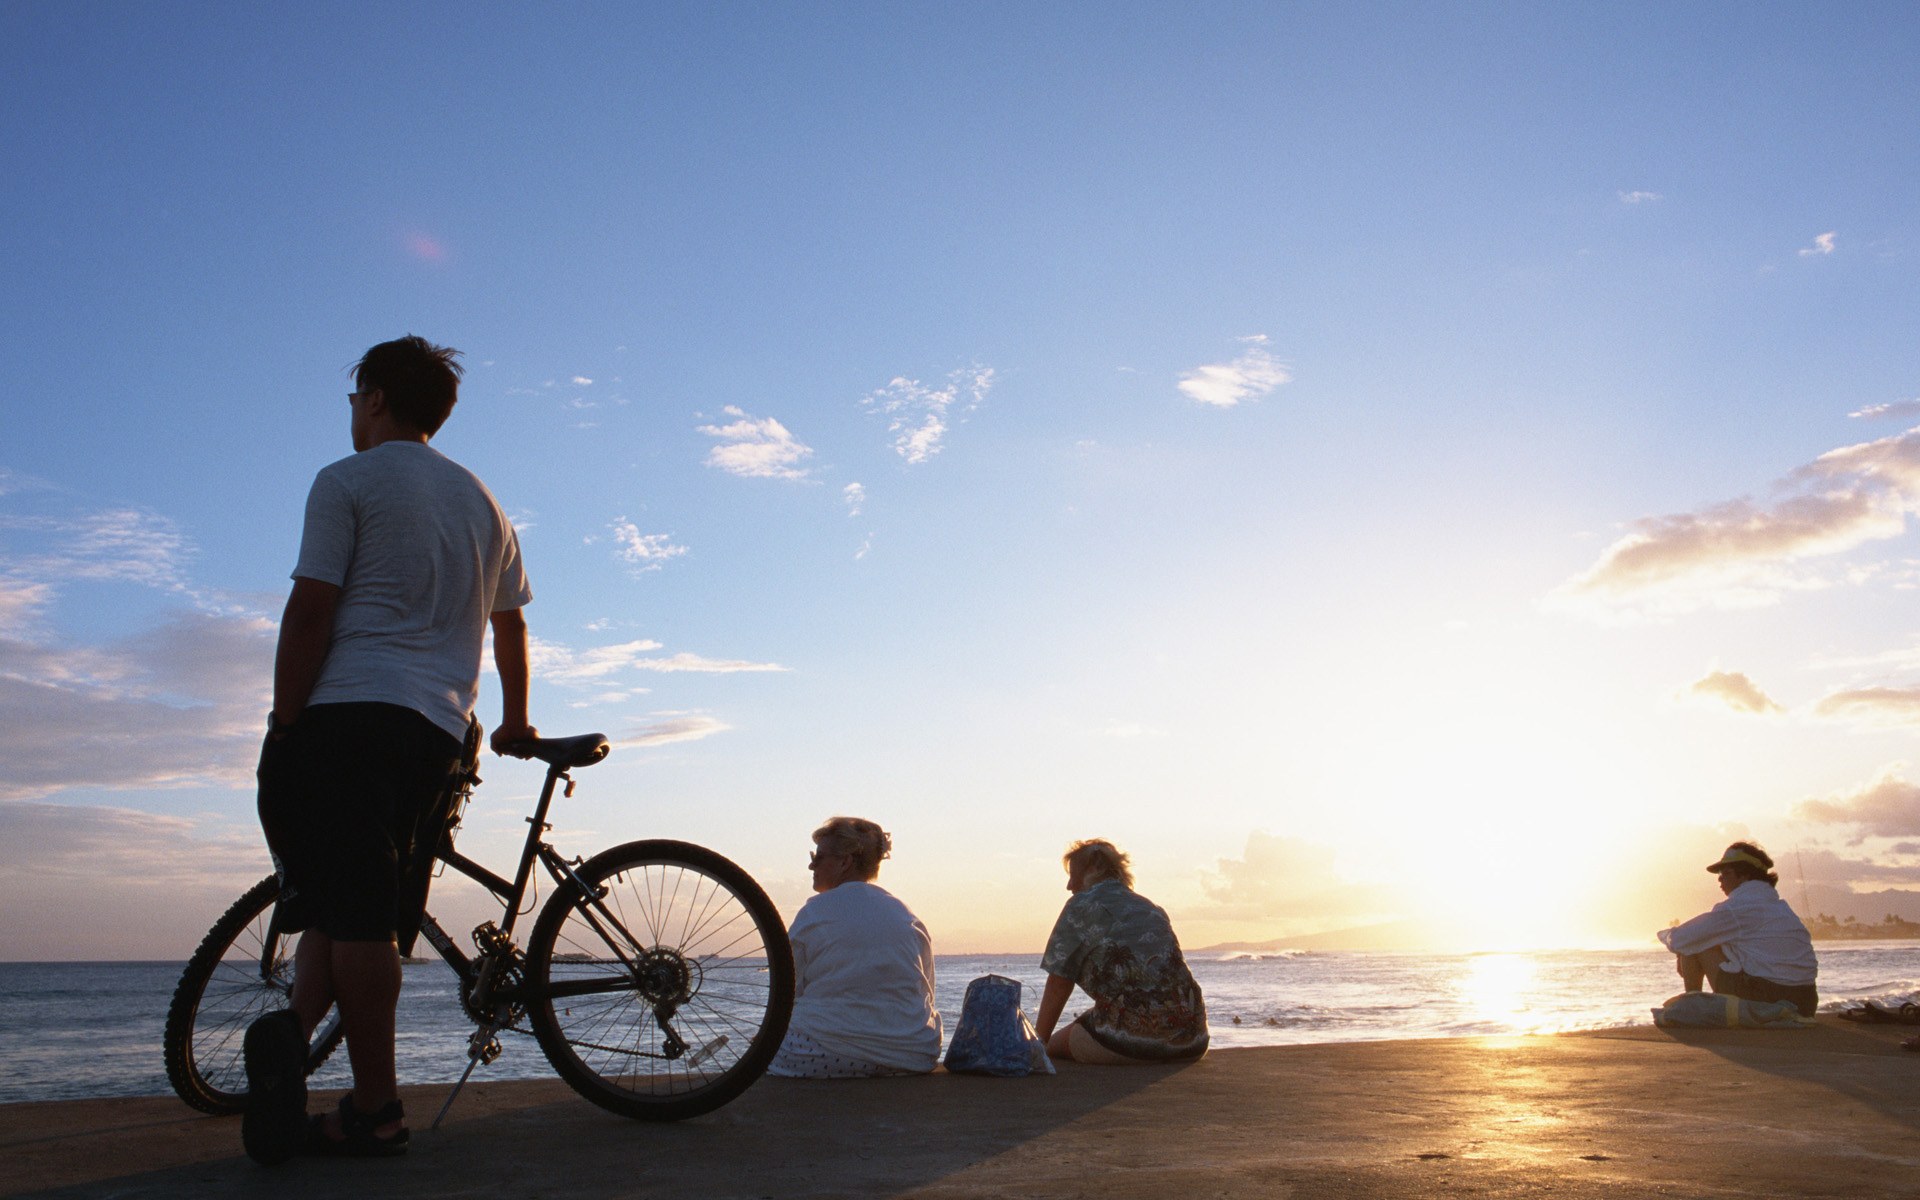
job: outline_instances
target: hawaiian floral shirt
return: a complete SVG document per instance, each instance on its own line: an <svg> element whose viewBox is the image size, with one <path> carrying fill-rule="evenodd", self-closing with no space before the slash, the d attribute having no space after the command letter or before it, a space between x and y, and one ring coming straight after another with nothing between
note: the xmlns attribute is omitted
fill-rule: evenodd
<svg viewBox="0 0 1920 1200"><path fill-rule="evenodd" d="M1095 1000L1095 1007L1080 1021L1101 1044L1119 1054L1141 1059L1169 1060L1199 1057L1207 1047L1208 1037L1203 997L1186 964L1176 937L1164 911L1114 878L1090 886L1068 900L1051 934L1040 965L1049 974L1073 980Z"/></svg>

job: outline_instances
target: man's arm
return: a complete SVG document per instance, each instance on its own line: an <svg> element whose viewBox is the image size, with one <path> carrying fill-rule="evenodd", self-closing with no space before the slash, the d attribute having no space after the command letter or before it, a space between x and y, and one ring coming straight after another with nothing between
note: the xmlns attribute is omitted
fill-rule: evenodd
<svg viewBox="0 0 1920 1200"><path fill-rule="evenodd" d="M276 732L288 729L298 720L305 707L330 649L335 611L341 588L309 577L296 577L281 621L275 661L273 715Z"/></svg>
<svg viewBox="0 0 1920 1200"><path fill-rule="evenodd" d="M1065 977L1049 974L1036 1012L1035 1031L1041 1041L1046 1042L1051 1036L1075 985L1073 980Z"/></svg>
<svg viewBox="0 0 1920 1200"><path fill-rule="evenodd" d="M537 732L528 722L529 655L527 629L522 610L515 608L490 614L496 665L501 684L503 703L502 721L491 736L490 743L496 754L506 754L505 746L537 736Z"/></svg>
<svg viewBox="0 0 1920 1200"><path fill-rule="evenodd" d="M1671 928L1657 931L1656 935L1667 948L1676 954L1685 955L1696 954L1710 947L1722 945L1736 937L1740 931L1739 920L1728 903L1722 902L1709 911Z"/></svg>

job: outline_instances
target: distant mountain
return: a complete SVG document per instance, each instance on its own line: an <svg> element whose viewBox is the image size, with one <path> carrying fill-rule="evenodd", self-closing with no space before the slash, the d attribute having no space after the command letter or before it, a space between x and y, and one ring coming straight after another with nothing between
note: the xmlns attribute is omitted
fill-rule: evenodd
<svg viewBox="0 0 1920 1200"><path fill-rule="evenodd" d="M1840 929L1851 918L1857 927L1882 927L1886 917L1893 916L1897 922L1920 923L1920 890L1891 888L1875 891L1855 891L1843 886L1816 883L1804 885L1784 878L1778 891L1812 928L1820 914L1832 917L1831 930L1815 934L1824 937L1908 937L1893 926L1872 934ZM1348 928L1309 935L1265 940L1226 942L1188 950L1192 954L1253 954L1300 950L1339 951L1435 951L1476 949L1442 929L1416 918ZM1671 919L1684 920L1695 912L1676 912Z"/></svg>
<svg viewBox="0 0 1920 1200"><path fill-rule="evenodd" d="M1907 922L1920 922L1920 891L1892 887L1878 891L1854 891L1848 888L1822 884L1801 885L1794 881L1783 879L1779 889L1781 895L1805 920L1812 921L1818 914L1829 914L1843 923L1849 917L1858 922L1879 924L1888 914Z"/></svg>
<svg viewBox="0 0 1920 1200"><path fill-rule="evenodd" d="M1266 953L1290 950L1354 951L1423 951L1448 946L1449 942L1434 926L1417 919L1407 919L1314 934L1256 942L1229 942L1193 949L1188 953L1199 954Z"/></svg>
<svg viewBox="0 0 1920 1200"><path fill-rule="evenodd" d="M1851 918L1836 920L1829 914L1821 913L1806 921L1811 936L1816 940L1907 940L1920 939L1920 923L1902 920L1888 913L1879 923L1861 922Z"/></svg>

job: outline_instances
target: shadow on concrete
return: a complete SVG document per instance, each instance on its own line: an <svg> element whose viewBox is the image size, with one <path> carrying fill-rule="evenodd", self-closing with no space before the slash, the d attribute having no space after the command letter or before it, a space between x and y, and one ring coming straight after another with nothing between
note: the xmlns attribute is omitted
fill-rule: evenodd
<svg viewBox="0 0 1920 1200"><path fill-rule="evenodd" d="M1826 1087L1911 1128L1920 1129L1920 1054L1901 1050L1900 1042L1916 1031L1904 1026L1851 1024L1830 1016L1819 1016L1815 1027L1800 1029L1701 1029L1640 1027L1607 1032L1598 1036L1630 1040L1663 1041L1700 1049L1748 1069Z"/></svg>
<svg viewBox="0 0 1920 1200"><path fill-rule="evenodd" d="M1182 1066L1107 1068L1062 1064L1060 1076L1017 1079L946 1075L869 1081L762 1080L740 1099L713 1114L681 1123L655 1124L622 1119L580 1100L554 1081L491 1083L468 1088L439 1132L424 1129L446 1092L438 1088L404 1089L415 1134L410 1154L390 1161L297 1160L276 1168L260 1168L240 1155L238 1118L165 1117L165 1109L123 1112L90 1128L0 1133L0 1155L33 1154L32 1183L0 1187L5 1194L56 1197L273 1197L277 1200L371 1200L385 1196L432 1197L563 1195L571 1200L643 1196L723 1197L890 1196L921 1188L1068 1125L1186 1069ZM140 1105L179 1107L156 1097Z"/></svg>

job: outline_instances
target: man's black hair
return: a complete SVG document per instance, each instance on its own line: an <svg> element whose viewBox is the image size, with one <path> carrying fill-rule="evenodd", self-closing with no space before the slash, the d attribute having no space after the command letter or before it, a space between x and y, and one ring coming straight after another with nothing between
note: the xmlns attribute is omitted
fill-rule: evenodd
<svg viewBox="0 0 1920 1200"><path fill-rule="evenodd" d="M390 411L400 422L431 437L443 425L455 404L462 367L455 361L460 351L435 345L412 334L371 347L353 368L357 390L381 392Z"/></svg>

